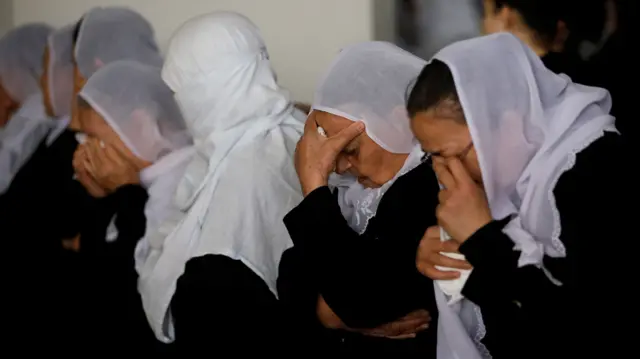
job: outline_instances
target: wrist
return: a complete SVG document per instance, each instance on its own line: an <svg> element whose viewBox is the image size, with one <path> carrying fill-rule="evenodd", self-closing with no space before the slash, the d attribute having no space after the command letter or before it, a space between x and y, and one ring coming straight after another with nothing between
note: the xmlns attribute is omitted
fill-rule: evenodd
<svg viewBox="0 0 640 359"><path fill-rule="evenodd" d="M323 178L317 177L319 178L314 178L307 180L301 181L301 185L303 193L305 197L312 192L318 188L322 187L327 186L327 180Z"/></svg>
<svg viewBox="0 0 640 359"><path fill-rule="evenodd" d="M457 243L462 244L465 242L481 229L485 227L487 225L492 222L492 218L488 217L489 218L478 219L480 220L476 221L468 228L471 228L458 238L453 238L455 239Z"/></svg>

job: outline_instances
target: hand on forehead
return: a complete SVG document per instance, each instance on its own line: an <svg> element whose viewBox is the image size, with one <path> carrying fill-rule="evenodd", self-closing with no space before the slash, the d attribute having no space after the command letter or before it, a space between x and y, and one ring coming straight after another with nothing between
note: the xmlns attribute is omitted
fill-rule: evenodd
<svg viewBox="0 0 640 359"><path fill-rule="evenodd" d="M325 130L327 136L330 137L334 136L344 129L351 125L353 121L327 112L315 110L310 114L317 124Z"/></svg>

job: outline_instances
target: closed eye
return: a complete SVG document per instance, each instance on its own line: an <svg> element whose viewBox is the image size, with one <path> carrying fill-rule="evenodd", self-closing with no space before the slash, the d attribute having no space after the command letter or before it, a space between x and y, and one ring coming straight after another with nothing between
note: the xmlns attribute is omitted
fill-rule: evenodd
<svg viewBox="0 0 640 359"><path fill-rule="evenodd" d="M358 151L357 148L347 148L342 151L343 154L349 156L353 156L357 155Z"/></svg>

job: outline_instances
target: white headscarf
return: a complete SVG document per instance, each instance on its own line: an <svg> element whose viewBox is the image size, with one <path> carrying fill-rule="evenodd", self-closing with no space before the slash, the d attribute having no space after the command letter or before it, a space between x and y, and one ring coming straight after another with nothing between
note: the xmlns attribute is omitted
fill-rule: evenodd
<svg viewBox="0 0 640 359"><path fill-rule="evenodd" d="M30 96L40 93L39 78L43 71L43 59L44 53L47 43L47 38L53 29L47 25L41 24L30 24L15 28L0 39L0 81L7 92L13 100L21 104L27 100Z"/></svg>
<svg viewBox="0 0 640 359"><path fill-rule="evenodd" d="M347 47L341 51L330 67L317 88L312 109L327 112L354 121L363 121L366 126L366 133L375 142L388 152L410 155L402 168L394 178L378 189L366 189L350 175L331 175L330 184L338 189L338 200L343 214L352 228L362 234L365 230L369 219L375 215L380 199L395 180L418 165L422 153L411 130L405 104L408 91L412 82L427 62L389 43L383 42L366 42Z"/></svg>
<svg viewBox="0 0 640 359"><path fill-rule="evenodd" d="M146 188L149 196L145 209L147 227L154 226L166 218L171 208L172 193L194 153L191 137L171 91L162 81L159 68L141 64L137 62L124 60L114 62L98 70L88 81L79 94L109 125L132 152L138 157L154 164L140 172L141 184Z"/></svg>
<svg viewBox="0 0 640 359"><path fill-rule="evenodd" d="M53 112L57 119L56 123L47 136L46 142L49 147L68 126L70 122L71 109L72 99L74 91L74 73L73 34L77 25L73 24L59 29L50 34L48 40L48 69L47 74L48 78L49 96Z"/></svg>
<svg viewBox="0 0 640 359"><path fill-rule="evenodd" d="M20 103L20 107L0 133L0 193L4 193L15 175L28 160L54 124L46 115L39 85L39 78L43 70L43 58L48 36L52 30L49 26L41 24L31 24L19 27L6 34L0 41L0 81L3 87L15 102Z"/></svg>
<svg viewBox="0 0 640 359"><path fill-rule="evenodd" d="M89 79L93 73L103 66L111 62L121 60L134 60L144 64L161 67L162 63L152 26L146 19L136 12L130 9L121 7L112 7L102 8L98 7L91 10L83 16L75 49L75 59L79 70L85 79Z"/></svg>
<svg viewBox="0 0 640 359"><path fill-rule="evenodd" d="M521 252L519 266L531 265L542 266L543 256L560 257L567 256L559 237L561 232L559 214L555 202L553 191L561 175L574 166L576 155L608 131L615 131L614 120L608 113L611 106L611 100L606 90L574 84L568 77L557 75L545 68L540 59L524 44L510 34L498 34L460 42L443 49L434 57L448 65L453 75L457 90L478 156L484 184L493 218L500 219L513 215L512 220L503 231L514 241L514 248ZM478 353L464 351L470 337L477 342L485 335L478 308L464 300L458 317L450 317L439 321L439 329L447 332L439 339L438 358L476 358ZM442 313L445 306L439 301L439 309Z"/></svg>
<svg viewBox="0 0 640 359"><path fill-rule="evenodd" d="M58 117L68 116L71 112L71 105L74 87L73 80L74 73L73 40L73 33L77 25L73 24L64 27L53 32L48 38L48 78L49 94L54 114Z"/></svg>
<svg viewBox="0 0 640 359"><path fill-rule="evenodd" d="M139 289L148 319L158 339L164 342L172 341L174 336L169 307L178 279L183 273L185 264L190 258L211 254L220 254L241 261L261 277L274 293L278 266L281 255L292 243L281 219L303 199L292 160L296 144L303 130L304 115L295 111L285 91L277 85L264 43L257 27L243 16L234 13L218 12L197 17L184 24L172 37L162 78L172 88L194 138L197 154L190 164L176 191L176 206L171 218L155 228L151 228L136 249L136 264L139 275Z"/></svg>

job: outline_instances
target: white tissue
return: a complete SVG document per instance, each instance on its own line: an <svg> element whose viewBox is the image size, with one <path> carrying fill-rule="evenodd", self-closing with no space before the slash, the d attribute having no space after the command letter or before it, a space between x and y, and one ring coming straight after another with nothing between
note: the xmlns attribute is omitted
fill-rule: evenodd
<svg viewBox="0 0 640 359"><path fill-rule="evenodd" d="M460 272L460 278L453 280L437 280L436 282L444 294L447 295L449 305L455 304L465 298L461 293L468 278L472 270L465 270L449 268L445 267L435 266L436 269L443 271L456 271ZM458 253L447 253L441 252L442 255L455 259L465 260L465 256ZM441 241L447 241L452 239L449 234L441 228L440 233Z"/></svg>

